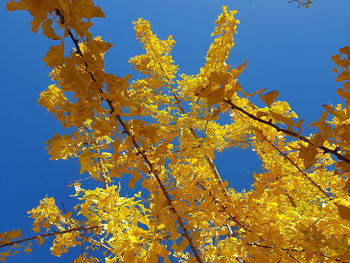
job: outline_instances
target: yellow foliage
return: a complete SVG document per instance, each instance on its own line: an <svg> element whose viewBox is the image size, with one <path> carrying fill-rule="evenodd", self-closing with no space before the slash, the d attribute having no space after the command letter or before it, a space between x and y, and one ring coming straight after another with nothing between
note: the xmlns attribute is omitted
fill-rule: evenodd
<svg viewBox="0 0 350 263"><path fill-rule="evenodd" d="M40 244L49 237L54 237L51 253L57 257L76 246L81 246L82 252L73 262L97 262L101 260L90 256L92 251L101 249L104 262L169 262L174 259L180 262L324 262L350 260L349 226L350 214L349 188L350 166L350 98L349 47L339 49L341 54L331 57L337 66L338 79L344 86L337 91L346 104L334 106L324 105L325 112L313 125L319 130L314 134L302 135L302 121L285 101L276 101L279 94L276 90L259 96L268 107L258 107L251 98L262 93L264 88L249 94L239 85L238 78L246 66L247 61L235 68L227 63L239 21L235 17L236 11L224 6L212 34L214 39L208 50L205 63L197 75L178 74L178 66L174 64L171 51L176 41L171 36L162 41L151 29L150 22L143 19L134 22L136 37L143 45L144 53L130 59L131 66L142 74L139 79L130 80L131 76L119 77L105 71L104 56L112 45L89 33L93 17L104 17L103 11L90 0L21 0L8 2L8 11L21 9L29 11L33 17L32 29L35 33L41 25L45 36L61 43L51 47L43 60L52 68L50 75L55 84L40 94L39 104L55 115L65 128L71 128L71 134L56 135L48 141L48 151L53 160L77 157L80 164L80 173L88 175L97 184L88 187L78 180L72 184L76 192L73 196L78 202L73 211L63 213L57 206L54 198L45 197L38 206L28 212L34 220L33 230L37 235L28 239L21 239L21 232L16 230L0 233L0 248L11 249L0 253L0 260L6 260L14 246L26 243L25 252L31 252L29 240L36 240ZM214 162L217 153L235 147L254 150L262 162L262 171L254 175L253 189L239 193L222 180ZM130 197L121 196L120 180L121 176L131 176L128 186L144 190ZM73 44L74 50L68 49Z"/></svg>

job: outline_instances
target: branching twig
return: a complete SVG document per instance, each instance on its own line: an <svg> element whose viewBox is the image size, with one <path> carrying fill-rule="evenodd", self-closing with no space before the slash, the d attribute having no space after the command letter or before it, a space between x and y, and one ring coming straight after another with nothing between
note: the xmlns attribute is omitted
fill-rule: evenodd
<svg viewBox="0 0 350 263"><path fill-rule="evenodd" d="M350 159L346 157L338 152L338 149L334 150L331 149L325 146L318 146L311 142L310 140L303 136L295 132L278 126L270 121L265 120L258 117L248 112L242 108L233 103L232 101L226 99L223 101L230 105L230 106L232 110L237 110L252 119L259 122L267 125L273 128L278 131L283 133L287 135L298 139L316 147L320 149L325 153L329 153L335 156L340 160L350 163Z"/></svg>
<svg viewBox="0 0 350 263"><path fill-rule="evenodd" d="M57 231L45 234L41 234L37 235L27 238L15 241L9 242L10 243L1 244L0 247L1 248L18 244L29 241L34 240L39 238L43 238L52 236L62 234L68 233L76 231L85 231L94 229L102 227L99 225L95 226L85 227L79 227L65 230L61 231Z"/></svg>

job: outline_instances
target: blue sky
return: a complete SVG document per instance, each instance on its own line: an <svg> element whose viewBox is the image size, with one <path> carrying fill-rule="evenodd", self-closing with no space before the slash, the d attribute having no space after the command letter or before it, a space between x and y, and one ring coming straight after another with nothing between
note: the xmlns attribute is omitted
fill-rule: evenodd
<svg viewBox="0 0 350 263"><path fill-rule="evenodd" d="M337 53L337 49L350 44L349 21L350 0L315 0L315 5L309 9L299 8L295 5L288 4L288 0L200 0L184 1L155 0L99 1L95 2L106 12L107 19L94 19L93 33L116 45L106 55L107 71L120 76L132 72L128 59L134 55L142 52L135 38L131 22L140 17L150 20L154 31L163 39L171 33L177 42L174 49L173 56L182 73L195 74L204 62L204 57L212 39L210 35L214 27L214 21L220 13L222 4L239 11L236 17L241 20L236 37L236 43L229 61L233 65L241 64L247 57L249 62L240 80L245 90L254 91L263 88L280 91L280 99L288 101L294 110L308 123L319 118L322 111L321 104L335 104L339 102L336 91L340 84L335 82L336 74L330 70L333 66L331 56ZM75 179L81 178L77 160L59 161L50 161L44 143L56 133L64 133L57 120L37 104L38 95L51 83L48 74L49 70L41 60L52 43L40 34L35 35L30 30L29 23L31 19L26 12L7 13L4 0L0 2L0 24L2 38L0 45L2 56L0 67L0 78L2 91L0 109L2 147L0 162L1 167L0 186L1 213L0 222L0 232L21 227L28 237L31 221L25 212L38 205L40 199L46 196L54 196L61 207L61 201L69 211L72 206L72 189L67 186ZM230 185L240 190L250 185L252 173L259 169L259 161L252 151L234 150L217 156L216 163L225 179L230 180ZM58 258L49 255L49 241L40 248L34 247L33 253L26 255L22 253L8 259L8 263L29 262L68 262L72 254Z"/></svg>

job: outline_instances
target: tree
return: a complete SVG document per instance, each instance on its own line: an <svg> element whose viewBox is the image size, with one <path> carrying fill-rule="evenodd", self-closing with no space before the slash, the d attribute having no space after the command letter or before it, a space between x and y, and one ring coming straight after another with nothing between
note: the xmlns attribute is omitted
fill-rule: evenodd
<svg viewBox="0 0 350 263"><path fill-rule="evenodd" d="M300 6L298 7L305 7L309 8L313 3L313 1L311 0L291 0L290 3L296 3Z"/></svg>
<svg viewBox="0 0 350 263"><path fill-rule="evenodd" d="M348 240L350 212L349 149L349 65L350 47L340 48L340 54L333 57L338 75L337 81L345 81L344 86L336 91L345 101L344 105L324 106L325 111L321 118L312 124L317 130L314 134L305 135L302 122L285 101L276 101L279 92L260 90L249 95L239 84L238 77L244 69L246 62L237 67L228 66L227 58L234 43L233 39L238 21L234 16L236 12L223 7L222 14L218 17L213 35L215 39L208 51L205 64L196 76L178 74L170 54L174 41L171 36L162 41L152 32L149 21L140 19L134 23L137 37L145 48L145 53L134 57L129 61L143 76L133 81L129 75L118 77L105 71L103 57L112 45L89 33L93 17L104 17L104 12L89 0L82 1L56 0L48 1L22 0L8 3L9 11L20 9L28 10L33 17L32 29L35 33L41 27L45 36L59 43L50 48L43 61L52 69L50 75L54 83L40 95L39 103L53 113L65 128L69 128L71 134L55 135L47 144L52 159L78 158L82 173L88 173L101 187L88 188L78 181L73 184L79 204L70 212L60 210L52 197L43 198L39 206L29 212L34 220L33 229L37 234L28 238L22 238L19 229L0 234L0 248L5 249L0 255L5 259L23 248L27 253L31 251L31 242L36 241L40 244L53 236L52 254L58 256L75 246L83 247L81 255L73 262L98 262L98 258L91 256L91 251L101 251L100 257L107 262L168 262L172 260L191 262L326 262L350 260ZM216 152L234 147L255 149L263 164L263 172L254 175L253 187L249 192L238 193L222 180L214 162ZM121 197L117 179L126 174L133 175L128 187L140 184L143 190L132 197ZM260 107L251 99L258 95L266 106ZM222 117L230 120L223 124Z"/></svg>

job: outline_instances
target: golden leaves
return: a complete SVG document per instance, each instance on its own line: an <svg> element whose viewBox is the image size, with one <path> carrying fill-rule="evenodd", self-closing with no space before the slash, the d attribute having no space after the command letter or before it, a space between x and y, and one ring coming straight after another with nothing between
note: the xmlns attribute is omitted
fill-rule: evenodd
<svg viewBox="0 0 350 263"><path fill-rule="evenodd" d="M65 253L67 253L69 248L74 247L82 243L81 242L78 238L81 236L78 232L69 232L67 233L59 234L55 236L52 247L50 249L51 253L55 256L60 256Z"/></svg>
<svg viewBox="0 0 350 263"><path fill-rule="evenodd" d="M26 10L30 12L33 17L33 19L31 23L33 32L37 32L38 29L44 21L43 29L46 36L52 39L56 39L56 34L52 31L50 22L47 22L48 13L56 16L61 15L65 16L63 18L64 23L75 28L81 29L79 33L89 34L84 30L82 30L84 24L88 25L85 29L92 25L81 20L85 18L89 20L95 17L105 17L104 13L100 8L95 6L92 0L78 0L74 1L62 0L40 1L32 0L20 0L19 2L11 1L7 3L7 7L8 11L22 10ZM64 26L60 21L59 22L60 26ZM62 20L61 16L59 20L61 20ZM59 10L59 13L56 11Z"/></svg>
<svg viewBox="0 0 350 263"><path fill-rule="evenodd" d="M23 235L20 229L16 230L12 230L7 232L0 233L0 245L8 243L11 240L20 238Z"/></svg>
<svg viewBox="0 0 350 263"><path fill-rule="evenodd" d="M44 199L40 201L40 205L36 208L31 209L28 213L34 220L33 227L33 231L37 233L40 232L40 229L43 228L47 231L54 225L58 223L61 212L55 204L55 199L53 198L49 198L45 197Z"/></svg>
<svg viewBox="0 0 350 263"><path fill-rule="evenodd" d="M51 156L52 161L53 160L64 159L71 157L77 156L77 153L80 151L79 146L80 146L82 142L81 142L72 136L64 135L60 135L56 134L54 137L47 142L48 146L46 148Z"/></svg>
<svg viewBox="0 0 350 263"><path fill-rule="evenodd" d="M58 229L51 252L57 256L80 244L87 249L105 249L105 262L156 262L159 256L170 263L170 255L181 261L194 261L189 252L209 262L256 260L289 261L291 256L284 252L293 248L293 255L299 261L312 261L317 253L336 254L334 236L350 234L346 226L339 224L341 219L349 219L349 204L329 202L333 195L348 195L349 189L342 173L350 172L350 167L346 159L337 163L328 155L335 152L348 159L349 141L349 101L346 108L326 106L321 119L313 124L321 131L307 138L292 130L302 130L301 121L292 120L297 117L286 102L276 101L279 92L273 91L259 96L268 107L260 108L249 97L262 93L263 89L247 94L239 85L238 78L248 61L234 68L227 64L230 49L234 46L233 37L239 22L234 16L236 12L224 7L212 35L216 36L207 53L205 64L196 76L182 75L181 81L176 81L178 67L174 63L170 53L175 42L171 36L162 41L152 31L149 21L140 19L134 23L137 37L143 45L145 52L129 60L133 68L144 74L140 79L130 82L130 74L123 78L105 72L104 56L111 46L100 37L93 38L89 30L92 17L104 17L104 13L89 0L68 1L64 0L40 1L23 0L7 4L9 10L26 9L35 17L32 23L34 32L41 26L46 37L61 41L60 45L52 46L43 61L53 69L50 75L55 83L40 95L39 103L55 114L64 126L75 130L69 135L54 135L47 148L52 159L79 158L81 174L86 172L97 181L103 181L104 188L92 186L86 190L80 181L72 183L79 203L75 207L79 220L75 220L72 212L62 214L52 198L44 198L38 207L28 212L34 220L33 231ZM212 160L216 153L234 146L253 149L262 161L262 173L254 175L254 188L241 193L228 188L228 183L223 183ZM140 193L130 197L121 197L118 178L125 174L132 176L128 186L133 188L139 179L149 196L143 200ZM340 55L332 58L342 71L337 81L349 81L348 60ZM75 262L96 262L96 258L90 258L84 252ZM346 85L337 93L347 101L350 96ZM0 235L0 243L15 237L19 237L19 233ZM45 234L34 237L40 245L44 240ZM344 48L339 51L348 57L350 48ZM335 117L330 121L326 120L328 112ZM74 50L64 50L73 44ZM3 252L1 259L10 254ZM237 95L240 90L244 97ZM32 251L28 245L26 252Z"/></svg>
<svg viewBox="0 0 350 263"><path fill-rule="evenodd" d="M208 79L209 83L204 87L199 87L196 95L203 98L206 98L209 107L225 100L226 99L231 99L235 92L241 90L237 81L237 76L241 73L244 68L247 61L245 63L239 66L235 69L231 70L231 73L225 70L221 71L216 71L210 72ZM197 76L198 79L201 76Z"/></svg>
<svg viewBox="0 0 350 263"><path fill-rule="evenodd" d="M234 46L233 37L234 33L236 33L237 24L239 23L239 20L235 19L234 16L237 12L236 10L230 10L225 6L223 5L221 14L216 21L217 26L212 34L214 36L216 36L207 53L205 66L201 70L201 74L210 74L210 72L215 71L229 69L225 62L227 60L230 50Z"/></svg>

